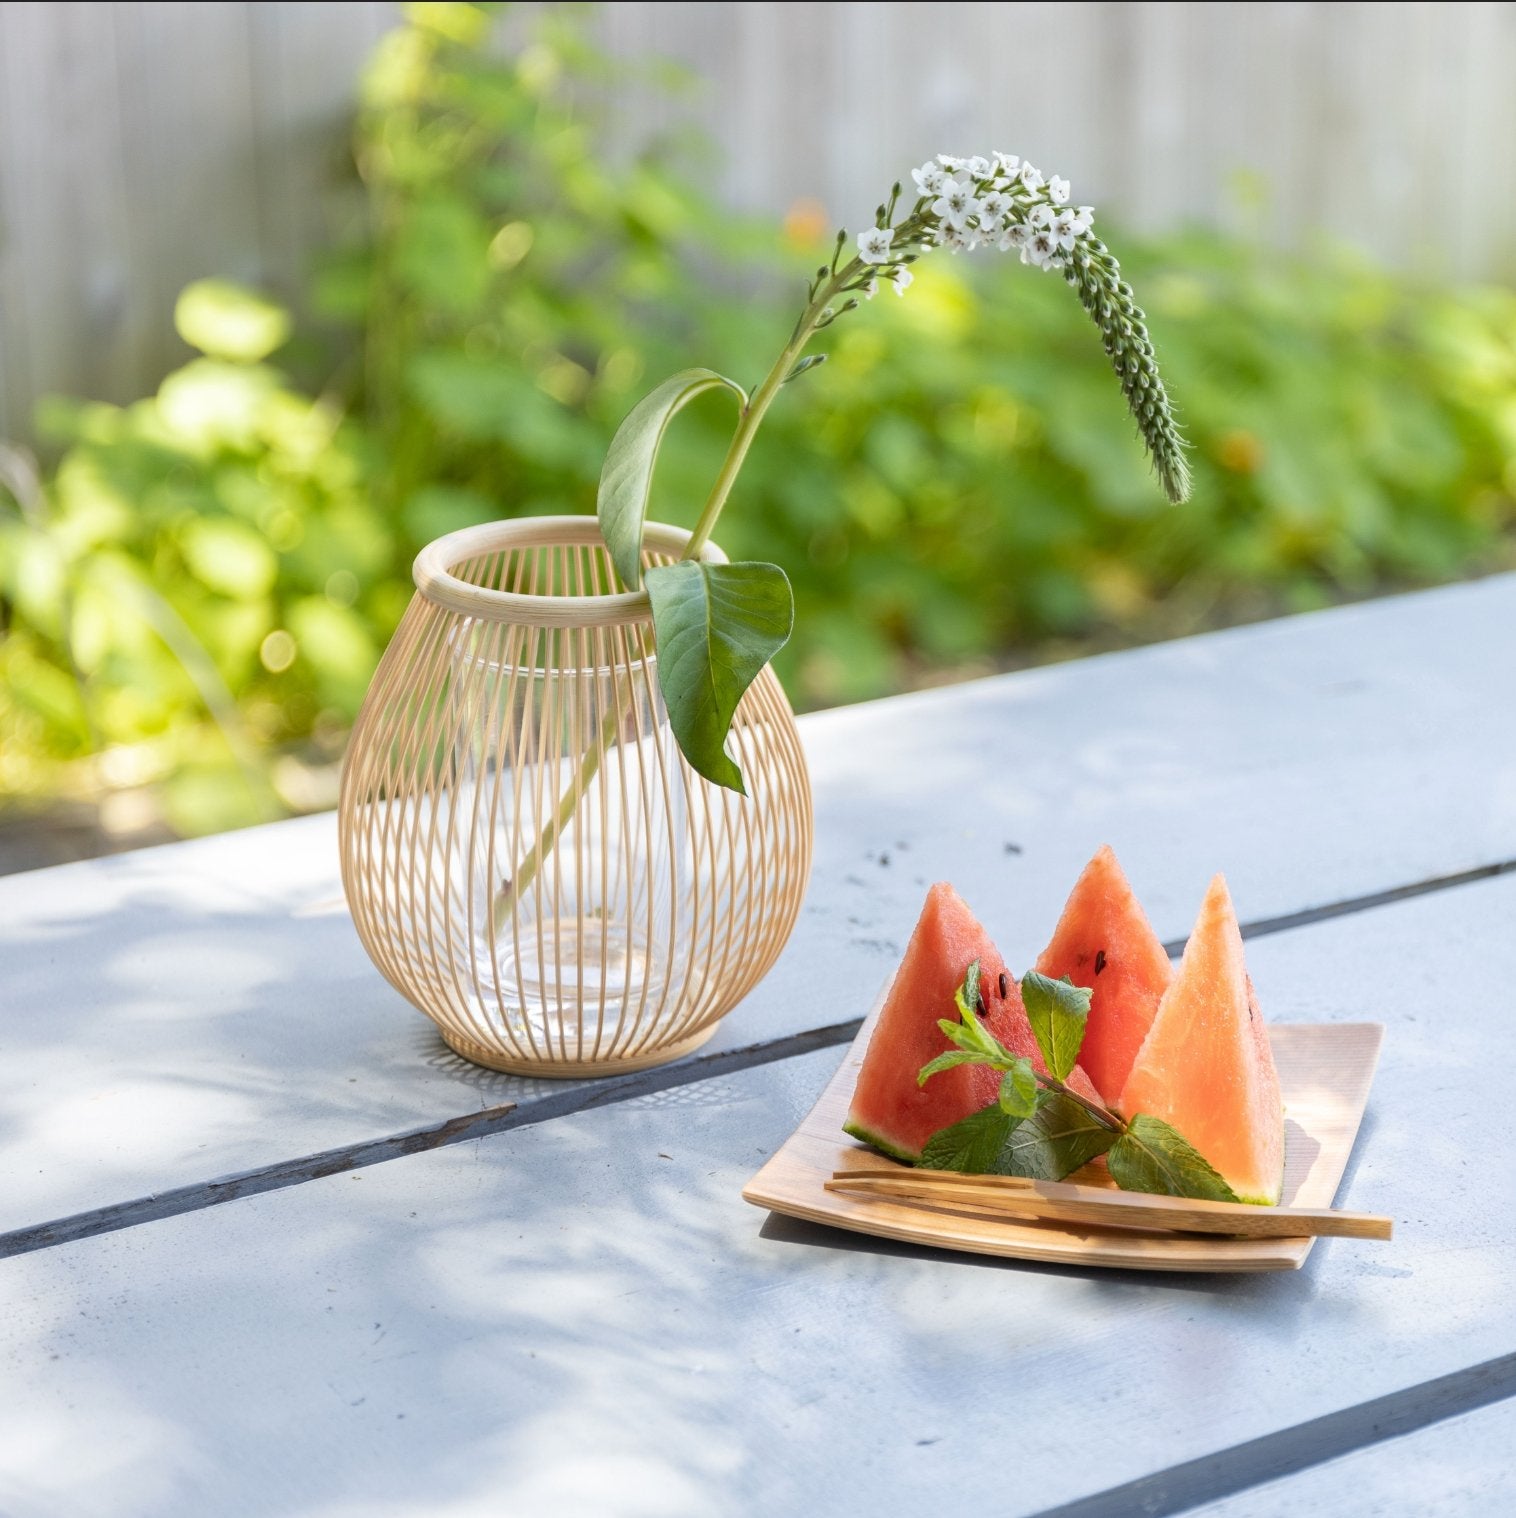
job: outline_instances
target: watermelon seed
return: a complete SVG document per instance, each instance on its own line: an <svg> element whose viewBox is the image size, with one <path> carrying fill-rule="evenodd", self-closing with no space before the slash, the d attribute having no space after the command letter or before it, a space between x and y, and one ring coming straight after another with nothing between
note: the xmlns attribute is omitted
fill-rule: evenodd
<svg viewBox="0 0 1516 1518"><path fill-rule="evenodd" d="M1100 949L1095 956L1094 972L1097 976L1104 970L1106 963L1106 954L1104 949Z"/></svg>
<svg viewBox="0 0 1516 1518"><path fill-rule="evenodd" d="M1004 1000L1008 997L1009 985L1008 976L1006 972L1000 972L998 979L998 985L1000 998Z"/></svg>

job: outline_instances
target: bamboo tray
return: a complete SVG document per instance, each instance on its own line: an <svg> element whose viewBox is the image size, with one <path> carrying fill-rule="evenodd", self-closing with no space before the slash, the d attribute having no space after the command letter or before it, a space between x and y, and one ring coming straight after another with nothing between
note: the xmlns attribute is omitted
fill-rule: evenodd
<svg viewBox="0 0 1516 1518"><path fill-rule="evenodd" d="M743 1190L744 1200L782 1214L881 1237L955 1250L1079 1266L1195 1272L1244 1272L1299 1269L1315 1242L1312 1238L1237 1238L1047 1221L1015 1220L931 1208L930 1204L850 1196L823 1189L836 1170L867 1168L909 1174L911 1169L845 1137L842 1126L879 1009L877 1005L808 1116ZM1270 1039L1283 1091L1286 1122L1284 1206L1331 1207L1360 1125L1383 1037L1382 1023L1270 1025ZM1069 1180L1111 1186L1102 1166L1087 1166Z"/></svg>

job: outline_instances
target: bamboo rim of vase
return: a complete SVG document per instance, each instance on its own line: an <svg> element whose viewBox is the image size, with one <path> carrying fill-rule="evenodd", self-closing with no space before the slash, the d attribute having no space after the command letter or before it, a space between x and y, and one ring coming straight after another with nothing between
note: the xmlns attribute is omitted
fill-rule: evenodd
<svg viewBox="0 0 1516 1518"><path fill-rule="evenodd" d="M448 533L424 547L413 562L413 579L419 594L434 605L484 621L524 623L545 627L601 627L650 621L651 603L646 590L590 596L542 595L505 591L468 583L453 572L455 567L477 557L512 549L585 545L604 547L597 517L587 515L556 515L519 518L477 525ZM687 545L692 532L670 524L647 522L643 539L645 551L677 557ZM725 564L725 554L708 541L699 555L701 563Z"/></svg>

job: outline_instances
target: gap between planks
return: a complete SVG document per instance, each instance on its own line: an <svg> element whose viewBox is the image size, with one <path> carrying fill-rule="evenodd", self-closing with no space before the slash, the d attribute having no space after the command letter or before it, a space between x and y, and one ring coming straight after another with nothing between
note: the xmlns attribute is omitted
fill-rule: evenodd
<svg viewBox="0 0 1516 1518"><path fill-rule="evenodd" d="M1085 1497L1036 1512L1031 1518L1127 1518L1136 1513L1148 1518L1168 1518L1364 1449L1516 1396L1516 1354L1508 1354L1309 1420ZM1279 1494L1279 1511L1291 1506L1288 1485Z"/></svg>
<svg viewBox="0 0 1516 1518"><path fill-rule="evenodd" d="M862 1025L862 1017L723 1052L702 1055L635 1074L578 1086L522 1104L503 1104L430 1125L338 1147L0 1233L0 1259L60 1245L436 1149L628 1101L646 1095L850 1043ZM1516 858L1242 925L1244 939L1257 938L1516 872ZM1164 945L1172 957L1183 951L1183 940Z"/></svg>

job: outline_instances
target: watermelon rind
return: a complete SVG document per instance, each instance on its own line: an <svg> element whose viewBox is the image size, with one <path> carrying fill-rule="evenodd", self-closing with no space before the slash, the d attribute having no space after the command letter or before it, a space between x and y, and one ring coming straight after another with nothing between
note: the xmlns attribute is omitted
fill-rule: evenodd
<svg viewBox="0 0 1516 1518"><path fill-rule="evenodd" d="M920 1155L912 1152L894 1143L878 1132L851 1121L843 1123L843 1131L853 1137L883 1153L889 1157L913 1166L919 1163Z"/></svg>

